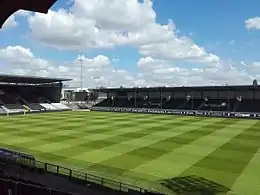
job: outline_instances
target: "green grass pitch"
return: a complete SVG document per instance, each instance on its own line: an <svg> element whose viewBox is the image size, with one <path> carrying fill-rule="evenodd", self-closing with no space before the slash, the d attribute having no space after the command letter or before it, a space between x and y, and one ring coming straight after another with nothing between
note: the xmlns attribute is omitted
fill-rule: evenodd
<svg viewBox="0 0 260 195"><path fill-rule="evenodd" d="M216 118L159 115L91 112L62 112L60 113L44 113L40 114L0 117L0 147L5 147L33 154L37 159L62 165L80 170L85 170L91 173L146 187L153 185L159 188L158 181L163 179L191 175L196 175L218 183L232 189L228 194L254 195L260 194L260 121L256 120Z"/></svg>

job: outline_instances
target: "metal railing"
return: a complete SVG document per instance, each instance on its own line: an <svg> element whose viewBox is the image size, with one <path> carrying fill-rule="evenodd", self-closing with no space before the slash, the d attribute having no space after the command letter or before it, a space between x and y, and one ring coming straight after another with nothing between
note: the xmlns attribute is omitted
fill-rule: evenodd
<svg viewBox="0 0 260 195"><path fill-rule="evenodd" d="M40 161L35 159L33 156L15 151L3 148L0 150L6 151L6 152L2 154L9 153L5 155L1 155L0 161L7 165L15 164L22 165L28 168L38 169L39 171L43 171L59 175L60 176L65 176L69 179L74 180L72 179L77 179L86 184L95 184L115 190L119 191L128 192L133 191L143 193L149 192L150 193L158 193L153 190L144 188L137 186L117 181L107 178L91 174L81 171L79 171L68 168L50 163ZM12 158L10 158L10 154Z"/></svg>
<svg viewBox="0 0 260 195"><path fill-rule="evenodd" d="M80 171L70 169L62 166L56 165L53 164L40 161L36 161L35 166L36 168L44 170L44 171L56 174L63 176L67 176L70 179L74 179L72 178L78 179L84 181L87 185L87 183L91 183L103 186L103 187L107 187L114 190L122 191L126 192L133 191L140 192L142 193L149 192L153 193L153 191L148 189L133 185L124 183L107 178L95 175ZM154 192L154 193L158 193L159 192Z"/></svg>
<svg viewBox="0 0 260 195"><path fill-rule="evenodd" d="M0 179L0 194L9 194L16 195L25 193L32 194L44 194L53 195L57 193L60 194L73 195L77 195L77 194L69 192L64 192L46 187L32 184L20 182L21 181L15 181L11 179L1 178Z"/></svg>

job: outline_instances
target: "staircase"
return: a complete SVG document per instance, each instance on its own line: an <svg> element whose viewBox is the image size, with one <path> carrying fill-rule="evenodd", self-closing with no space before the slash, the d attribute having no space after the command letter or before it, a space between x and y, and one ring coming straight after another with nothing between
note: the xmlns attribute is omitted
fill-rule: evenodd
<svg viewBox="0 0 260 195"><path fill-rule="evenodd" d="M98 104L107 99L107 97L98 97L98 99L92 103L90 107L92 107Z"/></svg>
<svg viewBox="0 0 260 195"><path fill-rule="evenodd" d="M183 108L189 101L190 100L185 100L184 102L177 107L177 109L185 109Z"/></svg>
<svg viewBox="0 0 260 195"><path fill-rule="evenodd" d="M30 103L26 101L26 100L21 97L17 97L16 100L17 98L17 102L18 100L20 104L24 105L28 105Z"/></svg>
<svg viewBox="0 0 260 195"><path fill-rule="evenodd" d="M199 111L205 104L207 102L203 101L200 105L197 110Z"/></svg>
<svg viewBox="0 0 260 195"><path fill-rule="evenodd" d="M165 107L163 106L171 100L173 99L169 98L166 98L168 99L164 99L164 102L163 100L162 105L159 105L163 108ZM159 107L158 106L158 108L159 108Z"/></svg>

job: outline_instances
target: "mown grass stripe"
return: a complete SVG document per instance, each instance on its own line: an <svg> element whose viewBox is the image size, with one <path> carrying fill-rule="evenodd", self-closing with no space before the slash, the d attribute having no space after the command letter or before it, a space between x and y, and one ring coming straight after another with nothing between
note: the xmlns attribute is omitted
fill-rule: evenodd
<svg viewBox="0 0 260 195"><path fill-rule="evenodd" d="M85 152L101 149L103 149L110 146L118 144L135 139L140 138L147 136L147 133L145 128L141 128L141 130L134 132L127 132L121 131L123 132L118 131L118 135L108 137L104 139L89 141L84 142L86 143L80 143L74 146L64 149L53 152L50 156L51 159L60 161L60 159L65 159L63 158L67 156L74 157L81 154ZM164 127L164 131L167 131L168 129L169 124L168 123L160 125L161 124L157 124L157 126ZM183 124L188 124L192 121L197 121L200 119L188 119L188 121L184 120L186 122ZM43 152L44 156L48 156L48 152ZM174 121L170 123L174 125ZM83 161L82 160L81 164L85 163ZM88 159L86 159L85 164L86 163ZM55 155L55 158L52 157ZM128 128L127 126L124 128ZM123 130L123 128L120 129ZM113 130L112 128L111 131Z"/></svg>
<svg viewBox="0 0 260 195"><path fill-rule="evenodd" d="M163 173L159 175L160 179L167 175L171 177L174 171L176 177L183 170L191 170L195 174L206 176L210 173L213 179L218 175L217 180L222 180L223 184L228 183L227 179L238 177L250 168L257 168L248 163L248 159L256 154L254 148L259 148L259 144L257 140L260 136L260 132L256 130L248 131L244 134L242 138L237 137L235 142L224 147L203 165L203 163L190 169L188 168L198 162L208 154L224 143L231 139L238 134L231 131L243 131L243 126L235 126L222 132L215 131L211 134L205 134L211 129L221 130L225 122L227 126L232 121L248 121L239 119L223 119L196 117L157 115L120 113L82 112L65 112L60 113L52 113L18 116L0 117L0 131L1 147L7 146L11 148L34 154L42 160L46 161L58 163L64 166L69 166L76 165L78 170L82 168L93 173L99 173L105 176L127 180L133 176L136 181L130 181L139 184L137 178L144 178L151 180L155 179L154 175L158 172ZM172 172L165 166L171 166L171 162L176 158L175 154L179 154L180 158ZM184 166L181 166L181 171L177 171L178 165L188 159L191 161ZM96 163L103 165L104 170L94 166L87 169L89 165ZM227 166L215 165L208 165L213 162L225 164ZM212 125L206 122L209 121L223 121ZM250 182L253 175L243 178ZM193 155L189 149L196 149L197 153ZM245 166L241 173L241 161ZM136 164L141 164L137 168L131 169ZM232 164L239 164L235 169ZM197 132L193 131L195 128L199 128ZM190 155L195 158L185 158ZM63 135L62 130L68 131ZM39 151L32 149L38 147ZM82 158L75 159L78 155ZM193 120L197 120L196 126ZM254 127L259 127L260 123ZM145 171L141 171L142 166ZM184 134L189 131L192 133ZM208 127L202 127L208 124ZM145 177L141 174L147 174ZM253 189L251 195L255 192ZM227 161L232 163L226 164ZM212 141L216 138L216 142ZM102 143L98 143L100 139ZM202 139L197 137L202 136Z"/></svg>
<svg viewBox="0 0 260 195"><path fill-rule="evenodd" d="M260 148L255 154L254 156L248 164L235 182L235 183L232 187L233 191L238 192L239 192L239 194L249 195L253 195L260 194L260 186L259 188L260 174L259 164L260 162ZM232 195L232 193L228 193L228 195Z"/></svg>
<svg viewBox="0 0 260 195"><path fill-rule="evenodd" d="M210 154L198 162L188 169L184 171L181 175L197 174L198 175L222 184L230 188L232 187L236 180L253 157L257 151L260 147L260 136L249 136L248 133L259 132L259 121L257 123L246 129L241 133L233 138L228 142L220 147ZM216 174L209 174L214 172ZM247 139L250 137L250 140Z"/></svg>
<svg viewBox="0 0 260 195"><path fill-rule="evenodd" d="M139 166L166 154L175 149L191 142L201 137L211 133L217 130L216 128L213 128L215 124L223 125L223 128L227 123L222 121L222 119L210 124L206 125L203 127L208 129L208 131L204 131L200 132L198 128L192 130L173 137L164 139L143 147L140 147L125 153L121 155L101 162L88 167L88 169L92 169L101 170L101 172L110 172L111 174L115 174L120 175L127 171L127 170L131 170ZM162 145L169 142L170 146L164 147ZM229 123L231 124L237 122L230 120ZM190 135L194 137L190 139L186 139ZM126 162L122 164L118 162ZM179 142L180 139L183 142ZM137 158L134 160L135 156ZM200 128L204 126L202 125ZM226 120L228 119L223 119Z"/></svg>

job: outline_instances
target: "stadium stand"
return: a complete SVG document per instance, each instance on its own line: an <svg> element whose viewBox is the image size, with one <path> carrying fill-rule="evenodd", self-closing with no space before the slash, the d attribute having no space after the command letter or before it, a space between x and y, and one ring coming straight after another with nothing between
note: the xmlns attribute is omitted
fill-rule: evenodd
<svg viewBox="0 0 260 195"><path fill-rule="evenodd" d="M71 108L73 110L78 110L81 108L77 105L79 104L75 102L65 102L64 104Z"/></svg>
<svg viewBox="0 0 260 195"><path fill-rule="evenodd" d="M107 107L114 106L113 104L114 102L113 103L112 98L108 98L96 104L95 106L105 107L109 106ZM124 103L125 105L125 102Z"/></svg>
<svg viewBox="0 0 260 195"><path fill-rule="evenodd" d="M5 114L6 113L5 109L0 106L0 114Z"/></svg>
<svg viewBox="0 0 260 195"><path fill-rule="evenodd" d="M82 88L84 89L78 88L68 88L67 86L62 89L62 99L61 103L65 104L73 110L89 110L92 106L104 101L104 100L108 99L107 98L105 93L99 93L99 96L92 91L87 90L89 89Z"/></svg>
<svg viewBox="0 0 260 195"><path fill-rule="evenodd" d="M61 103L54 103L50 104L52 105L60 110L71 110L71 108Z"/></svg>
<svg viewBox="0 0 260 195"><path fill-rule="evenodd" d="M43 106L46 110L55 111L60 110L58 108L51 104L47 103L42 103L39 105Z"/></svg>
<svg viewBox="0 0 260 195"><path fill-rule="evenodd" d="M5 75L0 75L0 104L2 112L0 114L4 114L9 113L7 114L22 113L28 113L50 111L60 111L71 110L69 107L61 103L60 102L61 97L62 81L68 81L69 79L40 78L34 77L28 77Z"/></svg>
<svg viewBox="0 0 260 195"><path fill-rule="evenodd" d="M125 88L91 89L96 93L105 93L107 98L101 99L103 100L95 104L92 110L109 110L124 110L124 108L136 108L146 110L147 109L151 109L161 110L155 112L165 112L171 110L171 113L191 114L192 113L204 115L232 116L236 113L240 116L251 116L256 117L260 116L260 86L256 85L245 85L243 86L218 86L196 87L174 87L140 88ZM191 111L193 112L186 112Z"/></svg>
<svg viewBox="0 0 260 195"><path fill-rule="evenodd" d="M28 103L27 105L30 110L37 111L45 111L46 109L41 105L37 103Z"/></svg>
<svg viewBox="0 0 260 195"><path fill-rule="evenodd" d="M4 109L5 109L6 113L12 114L13 113L24 113L25 111L26 110L22 107L19 106L21 105L9 104L5 104L5 105L1 107Z"/></svg>
<svg viewBox="0 0 260 195"><path fill-rule="evenodd" d="M97 104L101 102L102 102L107 99L106 93L105 95L103 94L100 95L102 96L97 97L97 100L95 97L91 98L95 101L95 104Z"/></svg>
<svg viewBox="0 0 260 195"><path fill-rule="evenodd" d="M79 109L89 109L89 106L85 104L78 104Z"/></svg>
<svg viewBox="0 0 260 195"><path fill-rule="evenodd" d="M222 99L216 100L208 100L207 98L207 101L204 101L201 108L199 109L201 110L214 111L212 110L217 111L224 111L229 110L229 105L230 105L227 100Z"/></svg>

